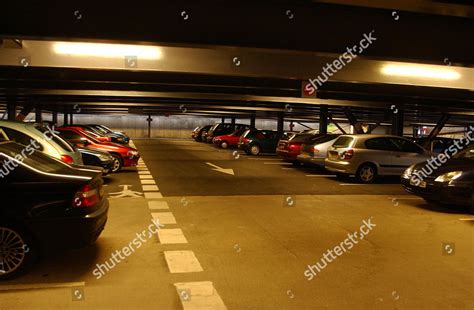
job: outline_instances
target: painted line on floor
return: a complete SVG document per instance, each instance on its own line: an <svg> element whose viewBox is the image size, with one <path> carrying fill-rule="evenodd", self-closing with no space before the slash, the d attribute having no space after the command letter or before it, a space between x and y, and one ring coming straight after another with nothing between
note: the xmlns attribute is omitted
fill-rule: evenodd
<svg viewBox="0 0 474 310"><path fill-rule="evenodd" d="M226 310L227 308L224 303L222 299L218 293L215 289L213 283L209 281L203 281L201 282L187 282L175 283L176 290L180 299L184 310L201 310L205 309L222 310Z"/></svg>
<svg viewBox="0 0 474 310"><path fill-rule="evenodd" d="M280 161L282 160L278 158L272 159L274 158L259 158L249 157L246 159L253 160L259 160L274 161Z"/></svg>
<svg viewBox="0 0 474 310"><path fill-rule="evenodd" d="M153 179L153 176L150 174L146 175L140 174L139 177L141 180L148 179Z"/></svg>
<svg viewBox="0 0 474 310"><path fill-rule="evenodd" d="M293 165L293 163L277 162L264 162L265 165Z"/></svg>
<svg viewBox="0 0 474 310"><path fill-rule="evenodd" d="M288 167L283 167L280 169L285 170L296 170L296 168Z"/></svg>
<svg viewBox="0 0 474 310"><path fill-rule="evenodd" d="M336 175L323 175L309 174L310 175L306 175L306 177L336 177Z"/></svg>
<svg viewBox="0 0 474 310"><path fill-rule="evenodd" d="M176 220L174 216L171 212L152 212L151 215L153 219L157 219L158 220L160 224L165 224L163 225L170 224L176 224Z"/></svg>
<svg viewBox="0 0 474 310"><path fill-rule="evenodd" d="M141 175L150 175L152 174L148 171L138 171L138 174Z"/></svg>
<svg viewBox="0 0 474 310"><path fill-rule="evenodd" d="M48 283L26 284L19 284L9 285L3 286L5 285L0 285L0 291L22 290L34 290L41 289L62 288L84 287L86 282L66 282L64 283Z"/></svg>
<svg viewBox="0 0 474 310"><path fill-rule="evenodd" d="M158 237L161 244L187 244L188 242L181 229L179 228L174 228L172 229L159 229L158 232Z"/></svg>
<svg viewBox="0 0 474 310"><path fill-rule="evenodd" d="M397 200L424 200L423 198L419 197L410 197L402 198L395 197L391 198L387 198L390 200L396 199Z"/></svg>
<svg viewBox="0 0 474 310"><path fill-rule="evenodd" d="M458 220L463 221L474 221L474 218L461 218Z"/></svg>
<svg viewBox="0 0 474 310"><path fill-rule="evenodd" d="M159 189L157 185L142 185L143 192L144 191L155 192L159 191Z"/></svg>
<svg viewBox="0 0 474 310"><path fill-rule="evenodd" d="M184 251L164 251L164 255L170 272L173 273L185 273L198 272L202 272L203 270L193 251L186 250Z"/></svg>
<svg viewBox="0 0 474 310"><path fill-rule="evenodd" d="M144 192L144 195L146 199L162 199L163 197L161 193L159 192Z"/></svg>
<svg viewBox="0 0 474 310"><path fill-rule="evenodd" d="M169 206L167 202L166 201L162 201L150 200L152 201L148 201L148 205L149 209L154 210L169 209Z"/></svg>
<svg viewBox="0 0 474 310"><path fill-rule="evenodd" d="M152 179L140 179L141 184L144 185L156 185L156 182Z"/></svg>

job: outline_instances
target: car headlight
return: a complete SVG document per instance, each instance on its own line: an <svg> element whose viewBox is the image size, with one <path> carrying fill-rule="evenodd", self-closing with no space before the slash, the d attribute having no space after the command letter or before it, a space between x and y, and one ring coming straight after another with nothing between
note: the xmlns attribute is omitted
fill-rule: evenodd
<svg viewBox="0 0 474 310"><path fill-rule="evenodd" d="M462 171L453 171L439 176L434 180L437 182L449 182L453 180L457 179L462 175Z"/></svg>
<svg viewBox="0 0 474 310"><path fill-rule="evenodd" d="M409 167L403 172L402 177L406 179L409 179L411 176L413 172L415 165L413 165Z"/></svg>
<svg viewBox="0 0 474 310"><path fill-rule="evenodd" d="M134 150L132 150L128 152L128 156L131 157L138 156L139 154L139 152Z"/></svg>

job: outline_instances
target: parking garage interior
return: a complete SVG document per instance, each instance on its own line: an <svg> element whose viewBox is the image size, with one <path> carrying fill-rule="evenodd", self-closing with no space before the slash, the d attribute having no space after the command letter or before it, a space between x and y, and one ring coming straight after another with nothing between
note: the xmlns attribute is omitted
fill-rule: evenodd
<svg viewBox="0 0 474 310"><path fill-rule="evenodd" d="M1 3L0 24L0 130L4 123L46 124L56 129L97 123L130 136L129 146L141 154L137 163L102 178L109 206L107 224L94 244L71 250L43 250L25 274L4 280L0 269L0 309L337 309L470 309L474 308L473 239L472 198L471 209L446 202L439 204L406 191L400 181L401 173L383 176L367 184L323 167L284 161L273 152L252 155L237 148L225 148L191 139L191 132L197 127L222 123L281 133L315 131L320 135L372 135L420 139L420 147L431 152L435 139L461 139L471 133L474 122L474 43L474 8L470 1L355 1L331 0L323 1L238 1L234 2L138 1L123 6L107 2L22 3ZM326 250L349 243L354 246L328 261ZM348 233L360 230L363 235L359 242L346 242ZM137 237L153 223L157 230L142 240ZM12 227L8 219L0 220L0 227ZM474 197L473 177L467 197ZM118 260L114 253L131 252ZM325 267L315 264L326 256Z"/></svg>

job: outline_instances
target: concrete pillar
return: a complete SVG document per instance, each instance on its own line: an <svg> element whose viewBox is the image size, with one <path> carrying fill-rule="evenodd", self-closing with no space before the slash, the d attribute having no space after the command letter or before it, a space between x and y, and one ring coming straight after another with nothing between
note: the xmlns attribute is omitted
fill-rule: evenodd
<svg viewBox="0 0 474 310"><path fill-rule="evenodd" d="M403 136L404 127L404 112L402 109L398 109L397 113L393 113L392 116L392 122L391 133L392 135Z"/></svg>
<svg viewBox="0 0 474 310"><path fill-rule="evenodd" d="M151 116L152 115L148 115L147 121L148 123L148 138L151 138L151 123L153 120Z"/></svg>
<svg viewBox="0 0 474 310"><path fill-rule="evenodd" d="M64 115L63 126L67 126L69 123L69 117L67 112L65 110Z"/></svg>
<svg viewBox="0 0 474 310"><path fill-rule="evenodd" d="M250 119L250 126L251 128L255 128L255 123L256 119L255 115L252 115Z"/></svg>
<svg viewBox="0 0 474 310"><path fill-rule="evenodd" d="M221 123L225 123L225 117L222 117L221 119Z"/></svg>
<svg viewBox="0 0 474 310"><path fill-rule="evenodd" d="M74 113L72 112L69 114L70 118L69 124L72 125L74 124Z"/></svg>
<svg viewBox="0 0 474 310"><path fill-rule="evenodd" d="M16 119L16 104L14 102L11 102L7 103L7 108L8 120L13 121Z"/></svg>
<svg viewBox="0 0 474 310"><path fill-rule="evenodd" d="M277 131L279 132L283 132L284 128L284 113L280 112L279 114L278 112L277 127Z"/></svg>
<svg viewBox="0 0 474 310"><path fill-rule="evenodd" d="M328 121L329 115L328 110L328 106L326 105L322 105L320 106L319 125L319 133L322 134L327 134Z"/></svg>
<svg viewBox="0 0 474 310"><path fill-rule="evenodd" d="M37 105L35 108L35 120L37 123L41 123L43 121L42 114L42 110L41 106Z"/></svg>
<svg viewBox="0 0 474 310"><path fill-rule="evenodd" d="M56 126L58 122L58 113L57 111L53 111L52 114L52 121Z"/></svg>
<svg viewBox="0 0 474 310"><path fill-rule="evenodd" d="M231 119L231 124L234 125L235 125L236 121L236 119L237 118L233 117Z"/></svg>

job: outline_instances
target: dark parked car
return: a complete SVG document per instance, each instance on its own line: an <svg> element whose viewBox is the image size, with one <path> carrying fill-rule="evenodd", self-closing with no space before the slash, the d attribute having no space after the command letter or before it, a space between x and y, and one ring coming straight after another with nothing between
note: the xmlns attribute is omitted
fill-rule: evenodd
<svg viewBox="0 0 474 310"><path fill-rule="evenodd" d="M268 130L248 129L240 138L238 148L244 151L248 154L254 155L258 155L261 153L275 153L278 142L282 135L283 134L276 131Z"/></svg>
<svg viewBox="0 0 474 310"><path fill-rule="evenodd" d="M218 136L220 136L230 134L240 129L248 129L251 127L248 125L242 124L222 123L218 123L211 127L208 132L206 136L206 142L208 143L212 143L214 138Z"/></svg>
<svg viewBox="0 0 474 310"><path fill-rule="evenodd" d="M89 131L93 131L97 134L106 136L111 138L111 142L127 145L128 145L130 141L130 137L128 136L123 132L112 131L112 130L105 126L101 125L76 125L74 126L79 126Z"/></svg>
<svg viewBox="0 0 474 310"><path fill-rule="evenodd" d="M0 279L8 279L17 276L28 269L34 261L40 250L44 248L76 248L91 244L97 239L106 224L108 211L108 202L103 193L103 181L101 171L73 167L38 151L31 149L26 152L24 146L9 141L0 142L0 193L9 193L2 196L2 201L0 205Z"/></svg>
<svg viewBox="0 0 474 310"><path fill-rule="evenodd" d="M218 147L225 149L231 147L237 147L240 139L240 136L247 130L245 129L239 129L230 134L226 135L218 136L213 139L213 143Z"/></svg>
<svg viewBox="0 0 474 310"><path fill-rule="evenodd" d="M429 144L430 145L425 146L425 145L428 139L427 137L423 137L419 138L416 138L411 140L421 146L424 146L430 151L437 153L440 153L449 148L453 143L455 139L440 137L436 137L431 140Z"/></svg>
<svg viewBox="0 0 474 310"><path fill-rule="evenodd" d="M195 141L200 142L204 142L205 140L205 138L208 132L213 125L208 125L200 127L199 128L194 134L193 132Z"/></svg>
<svg viewBox="0 0 474 310"><path fill-rule="evenodd" d="M458 153L436 169L430 169L426 162L422 162L411 166L402 174L401 181L405 190L421 197L430 202L465 206L469 208L471 213L474 213L474 145Z"/></svg>
<svg viewBox="0 0 474 310"><path fill-rule="evenodd" d="M77 149L81 153L84 165L92 166L101 167L105 176L111 173L114 167L114 157L109 154L109 153L96 150L88 149L84 147L80 147L80 145L76 145Z"/></svg>
<svg viewBox="0 0 474 310"><path fill-rule="evenodd" d="M301 152L301 145L310 139L314 137L319 137L323 134L318 134L316 130L293 134L291 135L284 135L278 143L277 150L277 155L284 160L296 162L296 158Z"/></svg>

